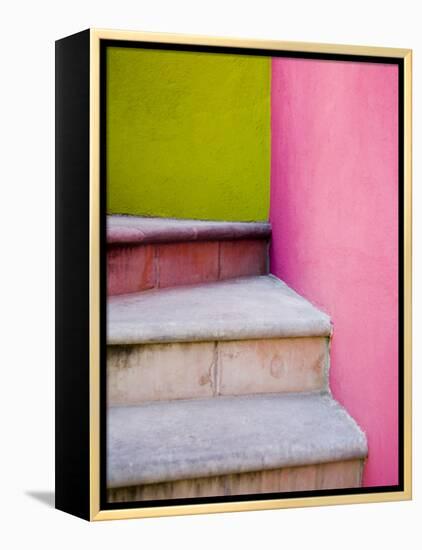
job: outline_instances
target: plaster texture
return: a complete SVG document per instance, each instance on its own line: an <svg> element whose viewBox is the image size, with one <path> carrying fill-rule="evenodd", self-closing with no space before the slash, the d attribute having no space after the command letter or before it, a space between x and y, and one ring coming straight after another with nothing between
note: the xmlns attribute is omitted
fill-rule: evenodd
<svg viewBox="0 0 422 550"><path fill-rule="evenodd" d="M240 239L268 239L271 234L271 225L266 222L241 222L211 221L187 219L178 219L121 215L108 215L107 220L107 244L159 243L191 241L227 240Z"/></svg>
<svg viewBox="0 0 422 550"><path fill-rule="evenodd" d="M329 354L327 337L306 338L291 338L210 342L176 343L112 346L107 347L107 402L109 406L138 404L147 401L196 398L200 397L224 395L238 395L283 392L313 391L327 389Z"/></svg>
<svg viewBox="0 0 422 550"><path fill-rule="evenodd" d="M334 395L358 421L368 436L370 455L364 474L364 486L396 485L399 481L399 305L398 296L399 190L398 137L399 75L397 65L374 63L339 62L277 58L272 61L272 118L271 221L272 226L271 271L301 294L329 313L335 327L331 345L330 387Z"/></svg>
<svg viewBox="0 0 422 550"><path fill-rule="evenodd" d="M279 279L270 275L234 279L220 282L149 291L127 295L109 297L107 315L107 344L113 345L160 342L230 340L308 336L329 336L331 332L331 325L329 317L297 294Z"/></svg>
<svg viewBox="0 0 422 550"><path fill-rule="evenodd" d="M112 407L107 410L107 487L112 488L234 474L350 460L363 460L367 454L366 438L355 422L341 406L326 393L295 394L231 397L163 402L151 402L135 407Z"/></svg>
<svg viewBox="0 0 422 550"><path fill-rule="evenodd" d="M270 57L215 53L170 51L138 48L108 47L107 52L106 118L107 122L107 209L109 213L148 215L187 218L255 221L268 219L270 164Z"/></svg>
<svg viewBox="0 0 422 550"><path fill-rule="evenodd" d="M310 491L360 487L363 464L363 460L350 460L278 469L203 478L189 479L165 483L161 483L111 489L108 490L108 502L124 502L166 499L208 497L236 495L270 494L297 491Z"/></svg>

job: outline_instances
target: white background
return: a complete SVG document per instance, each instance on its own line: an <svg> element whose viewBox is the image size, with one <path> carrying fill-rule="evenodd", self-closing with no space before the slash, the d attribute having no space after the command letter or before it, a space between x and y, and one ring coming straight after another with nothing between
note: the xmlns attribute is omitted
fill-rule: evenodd
<svg viewBox="0 0 422 550"><path fill-rule="evenodd" d="M0 228L1 239L0 304L1 325L0 442L0 545L4 548L126 548L130 547L157 548L342 548L421 548L422 492L419 468L414 475L414 501L410 502L168 518L90 524L52 509L54 470L54 185L54 40L89 27L95 27L273 39L406 47L414 49L414 280L415 284L414 427L418 430L421 418L420 393L420 351L421 298L417 279L421 269L420 233L422 228L420 151L421 147L421 16L418 12L418 1L352 1L302 0L290 1L169 0L133 1L121 0L15 1L1 4L0 126L1 140L0 184L1 201ZM415 433L414 464L421 458L420 437Z"/></svg>

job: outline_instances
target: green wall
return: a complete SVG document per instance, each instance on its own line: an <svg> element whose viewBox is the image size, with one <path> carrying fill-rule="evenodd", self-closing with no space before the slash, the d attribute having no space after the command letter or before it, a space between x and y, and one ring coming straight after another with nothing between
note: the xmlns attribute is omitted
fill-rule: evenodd
<svg viewBox="0 0 422 550"><path fill-rule="evenodd" d="M133 48L108 47L107 57L107 212L154 216L225 220L267 220L269 207L270 149L270 58L264 57L152 50Z"/></svg>

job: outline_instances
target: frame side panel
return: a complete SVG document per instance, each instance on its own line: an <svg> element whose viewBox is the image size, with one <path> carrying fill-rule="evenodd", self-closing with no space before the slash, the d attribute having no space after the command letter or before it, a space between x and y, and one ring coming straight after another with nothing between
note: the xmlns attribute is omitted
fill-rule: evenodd
<svg viewBox="0 0 422 550"><path fill-rule="evenodd" d="M55 459L56 508L89 520L89 300L89 137L90 31L87 30L56 42L56 209L56 298L55 429L56 440Z"/></svg>

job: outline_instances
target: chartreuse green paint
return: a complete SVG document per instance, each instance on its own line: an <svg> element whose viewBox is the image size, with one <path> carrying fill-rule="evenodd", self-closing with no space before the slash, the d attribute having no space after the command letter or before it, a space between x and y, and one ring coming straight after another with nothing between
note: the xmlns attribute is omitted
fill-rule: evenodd
<svg viewBox="0 0 422 550"><path fill-rule="evenodd" d="M223 220L267 220L269 207L270 151L270 59L266 57L114 47L109 47L107 53L107 212L152 216Z"/></svg>

